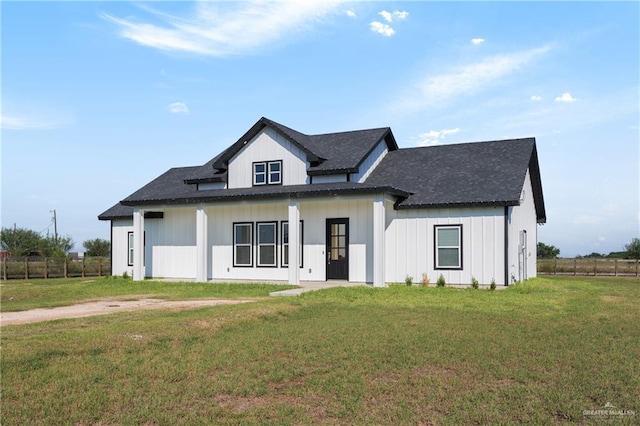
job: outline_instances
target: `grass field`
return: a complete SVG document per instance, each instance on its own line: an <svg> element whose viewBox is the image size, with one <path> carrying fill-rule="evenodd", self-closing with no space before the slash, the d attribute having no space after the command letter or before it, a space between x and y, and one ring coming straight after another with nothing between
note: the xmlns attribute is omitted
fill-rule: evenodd
<svg viewBox="0 0 640 426"><path fill-rule="evenodd" d="M209 298L232 298L265 297L271 292L296 287L285 285L200 283L185 282L134 281L116 277L97 277L91 278L15 280L2 281L0 310L4 312L19 311L36 308L48 308L68 305L79 302L85 302L109 297L127 299L138 299L142 297L153 297L170 300L179 300Z"/></svg>
<svg viewBox="0 0 640 426"><path fill-rule="evenodd" d="M537 424L603 421L634 425L640 422L640 282L636 279L554 277L533 280L499 292L394 286L384 289L360 287L329 289L292 298L272 298L250 304L179 311L147 311L2 328L2 424L150 424L504 424L528 422ZM612 418L584 417L583 410L599 410L608 402L629 415ZM239 285L230 289L228 298L243 291Z"/></svg>

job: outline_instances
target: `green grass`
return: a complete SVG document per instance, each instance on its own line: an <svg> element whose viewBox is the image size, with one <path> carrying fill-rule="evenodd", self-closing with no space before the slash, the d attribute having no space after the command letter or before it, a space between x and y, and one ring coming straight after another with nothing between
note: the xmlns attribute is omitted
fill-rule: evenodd
<svg viewBox="0 0 640 426"><path fill-rule="evenodd" d="M249 304L179 311L147 311L2 328L2 424L447 424L588 423L594 420L583 418L583 410L601 409L608 401L621 410L636 410L636 416L611 419L615 424L640 422L639 392L640 388L640 282L634 279L556 278L538 279L500 291L394 286L384 289L362 288L335 288L292 298L273 298Z"/></svg>
<svg viewBox="0 0 640 426"><path fill-rule="evenodd" d="M36 308L46 308L62 306L105 298L117 297L127 299L137 299L143 297L152 297L171 300L209 298L234 298L263 297L268 296L270 292L292 288L296 286L263 284L234 284L212 283L179 282L137 281L115 277L97 277L93 278L14 280L2 281L0 289L0 308L2 312L18 311Z"/></svg>

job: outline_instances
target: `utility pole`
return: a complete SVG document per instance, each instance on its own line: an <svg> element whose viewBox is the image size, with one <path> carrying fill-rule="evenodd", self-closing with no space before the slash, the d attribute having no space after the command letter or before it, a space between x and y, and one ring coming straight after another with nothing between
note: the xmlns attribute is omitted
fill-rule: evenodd
<svg viewBox="0 0 640 426"><path fill-rule="evenodd" d="M57 222L56 211L54 208L53 212L53 216L54 232L54 241L56 245L58 241Z"/></svg>

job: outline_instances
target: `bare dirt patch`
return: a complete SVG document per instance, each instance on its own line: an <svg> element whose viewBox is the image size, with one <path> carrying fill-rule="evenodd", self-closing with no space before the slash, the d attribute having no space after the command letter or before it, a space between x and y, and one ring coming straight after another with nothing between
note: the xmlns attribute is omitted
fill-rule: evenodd
<svg viewBox="0 0 640 426"><path fill-rule="evenodd" d="M108 299L54 308L41 308L24 311L0 313L0 326L33 323L68 318L78 318L129 311L157 309L186 309L202 307L254 302L252 299L217 299L174 301L147 298L138 300L120 300Z"/></svg>

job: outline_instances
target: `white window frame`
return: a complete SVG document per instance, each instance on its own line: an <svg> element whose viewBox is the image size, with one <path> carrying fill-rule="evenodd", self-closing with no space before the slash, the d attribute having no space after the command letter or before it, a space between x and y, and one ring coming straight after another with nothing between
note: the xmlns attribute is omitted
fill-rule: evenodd
<svg viewBox="0 0 640 426"><path fill-rule="evenodd" d="M253 267L253 222L238 222L233 224L233 263L234 267ZM236 229L239 227L249 227L249 243L238 243L236 240ZM249 247L250 252L249 263L238 263L237 256L237 247Z"/></svg>
<svg viewBox="0 0 640 426"><path fill-rule="evenodd" d="M267 184L267 163L265 162L255 162L257 163L253 163L253 184L254 186L265 185ZM262 176L263 180L262 182L258 182L258 176ZM257 171L258 166L262 166L263 170L264 171Z"/></svg>
<svg viewBox="0 0 640 426"><path fill-rule="evenodd" d="M268 184L272 185L281 184L282 182L282 161L278 160L280 161L272 161L268 162L267 168L268 178ZM279 166L277 172L272 171L272 166L274 166L275 165ZM272 175L277 173L277 179L272 179Z"/></svg>
<svg viewBox="0 0 640 426"><path fill-rule="evenodd" d="M128 266L133 266L134 258L134 233L132 232L128 232L128 246L127 250L128 256Z"/></svg>
<svg viewBox="0 0 640 426"><path fill-rule="evenodd" d="M282 184L282 160L276 160L272 161L253 162L253 186L272 185L278 185ZM272 166L278 165L278 171L272 171ZM259 176L262 176L263 180L262 182L257 181ZM262 166L263 171L257 171L258 166ZM272 179L272 174L278 177Z"/></svg>
<svg viewBox="0 0 640 426"><path fill-rule="evenodd" d="M434 246L435 268L437 270L463 270L462 243L462 224L457 224L455 225L434 225ZM445 230L447 229L456 229L458 232L458 245L439 245L439 230ZM458 253L458 260L457 265L440 265L440 249L457 249Z"/></svg>
<svg viewBox="0 0 640 426"><path fill-rule="evenodd" d="M277 267L277 222L273 221L274 222L256 222L256 236L257 258L257 267ZM273 242L266 242L261 241L261 227L272 227L273 231ZM263 262L261 249L265 247L273 247L273 260L271 263L267 263Z"/></svg>
<svg viewBox="0 0 640 426"><path fill-rule="evenodd" d="M287 232L287 237L285 240L285 226L288 232L288 225L288 221L282 221L281 224L281 252L281 267L289 267L288 258L288 253L285 257L285 247L289 247L288 240L288 234ZM303 266L303 234L304 228L302 219L299 223L299 245L300 263L299 267L302 268Z"/></svg>

